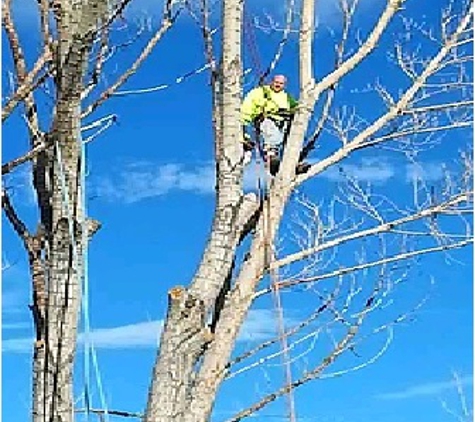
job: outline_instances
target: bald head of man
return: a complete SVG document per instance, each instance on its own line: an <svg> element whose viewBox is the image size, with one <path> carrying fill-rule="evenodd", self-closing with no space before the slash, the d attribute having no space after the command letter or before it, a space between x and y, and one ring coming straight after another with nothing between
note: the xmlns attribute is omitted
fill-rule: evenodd
<svg viewBox="0 0 475 422"><path fill-rule="evenodd" d="M275 92L279 92L283 90L285 87L287 80L285 76L283 75L275 75L272 80L271 84L270 85L271 89Z"/></svg>

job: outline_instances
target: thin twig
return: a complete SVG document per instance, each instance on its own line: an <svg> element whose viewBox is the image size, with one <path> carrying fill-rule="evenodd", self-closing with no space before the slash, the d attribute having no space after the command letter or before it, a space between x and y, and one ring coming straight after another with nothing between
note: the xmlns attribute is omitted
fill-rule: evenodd
<svg viewBox="0 0 475 422"><path fill-rule="evenodd" d="M22 156L12 160L2 165L2 175L5 175L11 172L15 168L20 165L26 162L35 158L38 154L46 149L46 144L42 143L32 149L28 152Z"/></svg>
<svg viewBox="0 0 475 422"><path fill-rule="evenodd" d="M75 412L78 413L90 413L99 415L103 415L108 414L106 415L125 417L135 418L142 419L144 418L144 414L137 412L133 412L114 410L93 409L76 409Z"/></svg>
<svg viewBox="0 0 475 422"><path fill-rule="evenodd" d="M418 256L451 250L452 249L461 248L473 244L473 238L468 239L450 244L445 244L433 247L419 249L409 252L405 252L373 261L370 261L350 267L341 268L332 272L304 279L292 280L281 282L280 287L285 288L306 283L315 282L361 270L381 265L409 259ZM273 291L269 288L256 293L256 298L262 295Z"/></svg>
<svg viewBox="0 0 475 422"><path fill-rule="evenodd" d="M161 26L142 51L134 62L127 71L122 74L115 83L105 90L96 101L85 109L80 118L85 118L100 106L118 90L138 69L143 62L151 53L156 45L164 35L172 26L178 14L170 19L165 17Z"/></svg>

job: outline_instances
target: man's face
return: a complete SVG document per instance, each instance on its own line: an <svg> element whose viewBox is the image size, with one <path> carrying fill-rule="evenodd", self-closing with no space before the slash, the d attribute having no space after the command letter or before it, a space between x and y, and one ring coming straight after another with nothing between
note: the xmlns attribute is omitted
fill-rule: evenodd
<svg viewBox="0 0 475 422"><path fill-rule="evenodd" d="M280 76L275 76L270 85L271 89L276 92L280 92L281 91L285 88L286 80L284 77Z"/></svg>

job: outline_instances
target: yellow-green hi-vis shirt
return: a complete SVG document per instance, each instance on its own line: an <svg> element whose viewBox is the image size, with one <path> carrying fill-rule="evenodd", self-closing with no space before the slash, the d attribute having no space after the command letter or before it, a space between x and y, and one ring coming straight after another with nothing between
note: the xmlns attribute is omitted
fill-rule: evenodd
<svg viewBox="0 0 475 422"><path fill-rule="evenodd" d="M250 91L244 99L241 108L241 120L243 124L248 124L253 122L256 117L263 113L275 119L282 119L282 117L278 115L279 110L293 111L297 107L297 103L286 91L275 92L267 86L262 87L257 87Z"/></svg>

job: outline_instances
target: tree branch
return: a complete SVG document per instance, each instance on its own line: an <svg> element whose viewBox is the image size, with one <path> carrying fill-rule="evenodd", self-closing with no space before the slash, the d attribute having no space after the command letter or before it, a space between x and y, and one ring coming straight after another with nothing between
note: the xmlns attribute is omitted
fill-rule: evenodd
<svg viewBox="0 0 475 422"><path fill-rule="evenodd" d="M35 158L38 154L46 149L47 145L44 143L38 145L28 152L22 156L12 160L2 165L2 175L5 175L11 172L15 168L20 165L26 162Z"/></svg>
<svg viewBox="0 0 475 422"><path fill-rule="evenodd" d="M100 415L106 415L123 417L134 418L143 419L144 417L143 413L114 410L93 409L76 409L75 412L78 413L88 413Z"/></svg>
<svg viewBox="0 0 475 422"><path fill-rule="evenodd" d="M4 187L2 190L2 207L6 215L14 230L18 235L23 242L27 250L31 252L31 241L32 237L25 224L18 216L11 201L7 191Z"/></svg>
<svg viewBox="0 0 475 422"><path fill-rule="evenodd" d="M322 363L311 371L307 372L304 376L295 381L264 397L259 402L240 412L235 416L227 420L226 422L237 422L252 415L269 404L290 391L302 385L311 380L316 378L346 350L347 350L350 342L357 333L364 317L363 313L358 320L348 330L345 336L340 341L333 350L322 362Z"/></svg>
<svg viewBox="0 0 475 422"><path fill-rule="evenodd" d="M348 143L342 148L330 156L311 167L307 173L297 177L295 181L295 185L299 185L304 181L320 173L330 166L340 161L354 151L362 147L365 141L376 133L405 110L407 109L415 95L423 86L425 82L432 74L438 70L439 66L444 58L455 45L459 37L470 23L472 16L472 10L470 9L462 19L454 33L448 39L438 52L429 62L420 75L408 89L404 93L396 104L385 114L380 117L369 126L357 135ZM398 7L400 2L396 0L388 0L389 9L384 14L390 14L391 8ZM332 74L319 83L324 85L324 80L330 77ZM341 74L341 69L344 69L345 64L338 70ZM350 60L353 64L353 57L346 62L347 64ZM352 57L359 55L357 53ZM365 45L369 44L368 40ZM366 51L367 47L362 50ZM371 39L373 35L369 37Z"/></svg>
<svg viewBox="0 0 475 422"><path fill-rule="evenodd" d="M350 241L386 232L390 232L397 227L402 225L438 214L456 205L469 200L471 193L465 192L455 196L444 202L422 210L416 213L394 220L383 223L377 226L333 239L311 248L306 249L287 256L273 263L276 268L288 265L299 260L304 259L309 256Z"/></svg>
<svg viewBox="0 0 475 422"><path fill-rule="evenodd" d="M135 61L124 74L121 75L117 81L103 92L95 102L87 107L82 113L81 118L84 118L88 116L108 99L135 73L144 61L151 53L156 45L172 26L177 16L170 18L164 18L160 28L150 40Z"/></svg>
<svg viewBox="0 0 475 422"><path fill-rule="evenodd" d="M339 276L369 268L409 259L417 256L450 250L452 249L461 248L473 243L473 239L469 238L469 239L448 244L444 244L433 247L420 249L408 252L405 252L373 261L367 262L350 267L341 268L331 272L304 279L284 281L278 284L280 288L286 288L306 283L315 282ZM271 287L257 292L255 296L256 298L272 292Z"/></svg>

